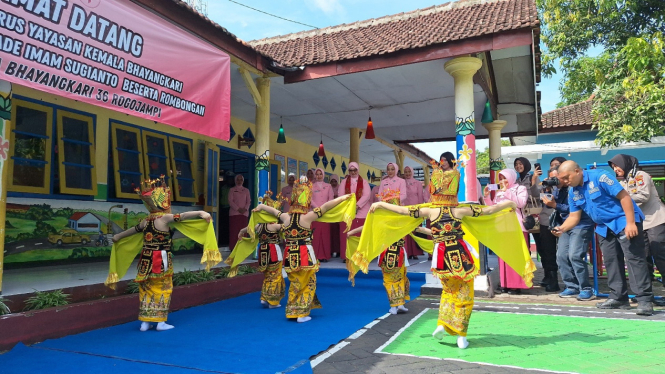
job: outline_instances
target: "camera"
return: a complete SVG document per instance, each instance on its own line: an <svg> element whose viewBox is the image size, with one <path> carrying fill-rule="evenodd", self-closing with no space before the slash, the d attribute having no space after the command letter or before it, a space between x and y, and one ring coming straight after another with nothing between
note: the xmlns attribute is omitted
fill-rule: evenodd
<svg viewBox="0 0 665 374"><path fill-rule="evenodd" d="M552 177L542 181L542 185L545 187L551 187L558 186L560 183L557 177Z"/></svg>

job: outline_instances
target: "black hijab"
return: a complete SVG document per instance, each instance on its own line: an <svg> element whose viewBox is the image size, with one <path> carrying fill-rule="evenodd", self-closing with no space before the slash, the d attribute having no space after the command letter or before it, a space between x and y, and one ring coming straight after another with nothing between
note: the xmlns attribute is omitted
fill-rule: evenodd
<svg viewBox="0 0 665 374"><path fill-rule="evenodd" d="M454 168L455 166L455 162L454 164L455 159L454 155L450 152L445 152L441 154L440 158L440 162L445 159L449 164L451 168Z"/></svg>
<svg viewBox="0 0 665 374"><path fill-rule="evenodd" d="M624 171L624 178L627 179L630 177L634 177L637 172L637 168L639 164L638 159L632 156L623 154L618 154L608 161L608 165L612 168L614 164Z"/></svg>
<svg viewBox="0 0 665 374"><path fill-rule="evenodd" d="M554 160L559 161L560 164L565 162L566 160L567 162L566 158L562 157L556 157L554 158L550 161L549 165L551 165Z"/></svg>
<svg viewBox="0 0 665 374"><path fill-rule="evenodd" d="M520 178L520 181L523 180L528 173L531 169L531 165L528 159L527 159L523 157L517 157L514 162L514 167L517 161L520 161L523 165L525 170L521 173L519 173Z"/></svg>

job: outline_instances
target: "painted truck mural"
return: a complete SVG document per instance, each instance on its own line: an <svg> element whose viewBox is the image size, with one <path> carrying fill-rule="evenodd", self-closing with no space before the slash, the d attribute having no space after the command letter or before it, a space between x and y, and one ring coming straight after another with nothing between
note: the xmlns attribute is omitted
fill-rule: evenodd
<svg viewBox="0 0 665 374"><path fill-rule="evenodd" d="M86 259L95 258L109 258L111 250L111 236L133 226L148 216L147 211L142 204L131 204L106 202L59 200L8 198L6 222L5 264ZM183 251L194 250L198 244L175 233L174 251ZM174 213L195 209L195 207L182 207L172 206Z"/></svg>

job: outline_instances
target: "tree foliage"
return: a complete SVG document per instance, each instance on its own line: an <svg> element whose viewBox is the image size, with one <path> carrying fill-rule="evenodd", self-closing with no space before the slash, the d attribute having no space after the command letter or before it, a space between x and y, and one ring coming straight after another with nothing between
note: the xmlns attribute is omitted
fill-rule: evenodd
<svg viewBox="0 0 665 374"><path fill-rule="evenodd" d="M477 174L490 174L490 162L489 149L487 146L482 152L477 150L476 155L476 160ZM510 140L502 139L501 142L502 147L511 145Z"/></svg>
<svg viewBox="0 0 665 374"><path fill-rule="evenodd" d="M616 146L628 141L649 141L653 136L662 135L663 111L663 36L665 32L665 0L536 0L542 23L542 40L547 48L543 60L543 72L546 77L558 72L553 62L559 61L559 67L563 75L560 85L562 100L559 106L569 105L588 99L593 92L596 98L593 103L596 126L599 131L597 141L602 146ZM586 55L592 47L600 47L605 51L596 57Z"/></svg>

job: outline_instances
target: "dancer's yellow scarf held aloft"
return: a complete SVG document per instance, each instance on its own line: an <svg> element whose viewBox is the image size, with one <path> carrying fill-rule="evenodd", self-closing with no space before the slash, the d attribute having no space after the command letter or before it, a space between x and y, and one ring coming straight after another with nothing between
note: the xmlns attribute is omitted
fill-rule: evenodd
<svg viewBox="0 0 665 374"><path fill-rule="evenodd" d="M201 263L206 265L206 270L217 264L222 260L216 240L214 227L212 223L201 219L190 220L170 223L170 226L196 242L203 245L203 252ZM143 232L138 232L135 234L124 238L113 244L110 258L109 273L104 284L115 289L115 284L124 277L133 261L141 251L143 244Z"/></svg>
<svg viewBox="0 0 665 374"><path fill-rule="evenodd" d="M528 286L532 286L533 274L535 268L521 230L517 216L510 208L492 215L473 217L467 216L462 219L463 228L480 242L487 246L520 275ZM424 221L424 217L414 218L383 209L377 209L372 213L368 214L358 246L358 250L350 257L360 270L367 274L369 262L381 254L388 246L409 234ZM423 204L418 207L440 208L433 204ZM463 207L469 205L459 205Z"/></svg>

